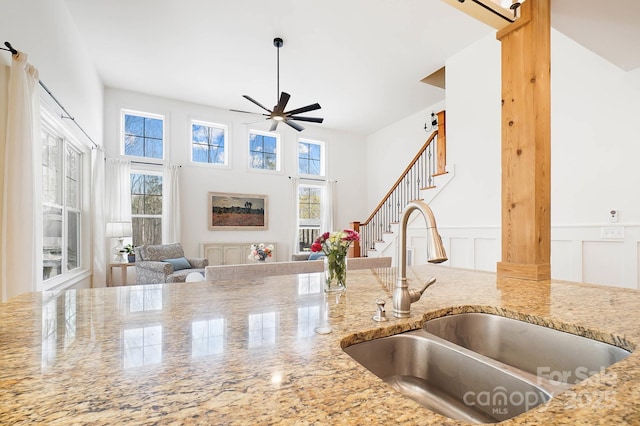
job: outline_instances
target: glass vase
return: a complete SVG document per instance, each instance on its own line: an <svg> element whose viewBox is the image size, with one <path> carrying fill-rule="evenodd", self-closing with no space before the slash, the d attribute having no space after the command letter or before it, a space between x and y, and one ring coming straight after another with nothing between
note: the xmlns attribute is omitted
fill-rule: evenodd
<svg viewBox="0 0 640 426"><path fill-rule="evenodd" d="M347 255L338 253L339 254L331 254L324 257L324 264L325 280L324 291L328 293L347 291L346 289Z"/></svg>

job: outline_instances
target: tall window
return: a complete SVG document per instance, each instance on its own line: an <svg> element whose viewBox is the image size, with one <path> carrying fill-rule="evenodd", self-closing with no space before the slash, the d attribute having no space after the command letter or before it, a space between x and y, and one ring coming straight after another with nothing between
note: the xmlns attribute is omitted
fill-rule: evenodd
<svg viewBox="0 0 640 426"><path fill-rule="evenodd" d="M264 133L251 130L249 134L249 167L253 169L273 170L274 171L280 170L280 152L279 135L271 133Z"/></svg>
<svg viewBox="0 0 640 426"><path fill-rule="evenodd" d="M82 166L83 154L74 147L71 142L55 131L54 128L44 123L41 131L42 143L43 224L43 281L48 280L74 270L80 267L81 240L82 178Z"/></svg>
<svg viewBox="0 0 640 426"><path fill-rule="evenodd" d="M123 111L123 151L125 155L130 156L142 157L156 159L164 159L164 116L128 111Z"/></svg>
<svg viewBox="0 0 640 426"><path fill-rule="evenodd" d="M147 172L133 172L131 175L131 204L133 235L133 244L137 246L145 244L161 244L162 240L162 176L158 174L154 174Z"/></svg>
<svg viewBox="0 0 640 426"><path fill-rule="evenodd" d="M307 175L324 176L324 144L321 142L303 140L298 141L298 173L301 175Z"/></svg>
<svg viewBox="0 0 640 426"><path fill-rule="evenodd" d="M191 131L192 139L192 161L194 162L221 165L228 165L227 132L227 127L222 125L195 121L192 121Z"/></svg>
<svg viewBox="0 0 640 426"><path fill-rule="evenodd" d="M311 245L320 234L321 218L322 187L309 185L304 185L300 184L298 188L298 207L299 211L298 215L299 219L298 226L299 243L298 252L309 251Z"/></svg>

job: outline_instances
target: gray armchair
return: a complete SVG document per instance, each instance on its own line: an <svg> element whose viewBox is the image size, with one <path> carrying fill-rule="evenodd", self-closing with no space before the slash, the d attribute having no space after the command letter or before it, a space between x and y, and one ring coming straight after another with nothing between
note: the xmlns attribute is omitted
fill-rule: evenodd
<svg viewBox="0 0 640 426"><path fill-rule="evenodd" d="M202 258L185 257L183 249L180 243L176 243L165 245L143 245L135 248L136 258L136 284L162 283L185 282L187 275L193 272L201 272L204 276L204 269L208 264L208 259Z"/></svg>

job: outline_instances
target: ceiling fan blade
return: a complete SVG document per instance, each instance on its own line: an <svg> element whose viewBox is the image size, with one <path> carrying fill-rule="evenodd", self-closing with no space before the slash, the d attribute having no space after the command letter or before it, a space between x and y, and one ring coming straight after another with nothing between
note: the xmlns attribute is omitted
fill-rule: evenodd
<svg viewBox="0 0 640 426"><path fill-rule="evenodd" d="M318 103L314 103L314 104L309 105L286 112L285 115L289 116L291 115L300 114L306 112L317 110L317 109L321 109L321 107Z"/></svg>
<svg viewBox="0 0 640 426"><path fill-rule="evenodd" d="M271 132L275 131L277 128L279 121L275 120L272 120L272 124L269 130Z"/></svg>
<svg viewBox="0 0 640 426"><path fill-rule="evenodd" d="M284 123L288 125L298 131L301 131L305 129L300 125L287 119L288 120L284 120Z"/></svg>
<svg viewBox="0 0 640 426"><path fill-rule="evenodd" d="M258 102L249 96L247 95L243 95L243 97L261 108L271 113L271 110L268 109Z"/></svg>
<svg viewBox="0 0 640 426"><path fill-rule="evenodd" d="M242 110L230 109L229 111L233 112L237 112L241 113L257 115L262 115L268 117L269 115L270 114L265 114L261 113L251 112Z"/></svg>
<svg viewBox="0 0 640 426"><path fill-rule="evenodd" d="M289 94L285 92L281 92L280 99L273 112L282 114L284 111L284 109L290 98Z"/></svg>
<svg viewBox="0 0 640 426"><path fill-rule="evenodd" d="M322 123L323 122L323 118L311 117L302 117L290 116L286 118L289 120L294 120L301 121L318 123Z"/></svg>

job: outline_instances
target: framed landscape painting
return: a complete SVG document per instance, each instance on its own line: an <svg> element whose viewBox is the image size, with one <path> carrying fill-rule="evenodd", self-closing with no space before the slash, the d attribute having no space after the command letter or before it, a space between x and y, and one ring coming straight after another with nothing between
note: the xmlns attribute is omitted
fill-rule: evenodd
<svg viewBox="0 0 640 426"><path fill-rule="evenodd" d="M209 230L244 230L267 229L267 195L256 195L208 192L209 221L208 226Z"/></svg>

